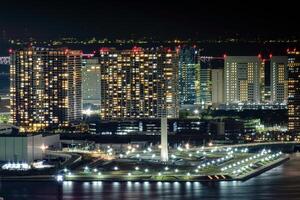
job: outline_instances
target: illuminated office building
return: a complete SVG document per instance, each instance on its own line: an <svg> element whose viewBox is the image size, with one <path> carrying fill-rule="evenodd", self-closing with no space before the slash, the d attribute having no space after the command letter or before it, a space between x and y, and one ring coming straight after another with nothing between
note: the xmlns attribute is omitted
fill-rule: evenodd
<svg viewBox="0 0 300 200"><path fill-rule="evenodd" d="M54 49L30 47L31 48L22 49L15 51L11 54L10 80L11 84L10 88L11 102L11 118L13 124L20 127L20 132L34 132L45 128L62 127L68 126L70 121L81 119L81 60L80 51L72 51L65 49Z"/></svg>
<svg viewBox="0 0 300 200"><path fill-rule="evenodd" d="M293 50L293 51L288 50L288 103L288 130L299 134L300 132L300 51Z"/></svg>
<svg viewBox="0 0 300 200"><path fill-rule="evenodd" d="M264 81L265 77L264 72L264 63L260 57L261 56L226 56L224 62L224 94L225 102L230 104L231 103L259 103L263 101L264 87Z"/></svg>
<svg viewBox="0 0 300 200"><path fill-rule="evenodd" d="M179 48L179 52L178 81L179 93L180 105L192 105L199 104L200 102L200 65L198 60L198 56L199 52L197 49L190 47Z"/></svg>
<svg viewBox="0 0 300 200"><path fill-rule="evenodd" d="M101 73L101 117L105 119L118 118L158 118L163 117L174 118L178 117L177 79L177 69L178 57L176 52L160 48L150 49L144 49L135 47L135 48L128 50L101 49L99 58Z"/></svg>
<svg viewBox="0 0 300 200"><path fill-rule="evenodd" d="M287 102L288 92L288 65L287 67L288 58L285 56L274 56L270 58L270 82L271 98L271 102L276 103L285 103Z"/></svg>
<svg viewBox="0 0 300 200"><path fill-rule="evenodd" d="M83 60L82 73L82 92L83 104L88 103L99 105L101 100L101 75L100 66L98 58L88 58L90 59L85 59Z"/></svg>

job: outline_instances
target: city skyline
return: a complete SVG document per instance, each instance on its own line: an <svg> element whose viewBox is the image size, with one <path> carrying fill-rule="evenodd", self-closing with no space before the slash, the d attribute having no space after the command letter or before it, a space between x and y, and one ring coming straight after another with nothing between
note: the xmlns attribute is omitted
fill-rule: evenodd
<svg viewBox="0 0 300 200"><path fill-rule="evenodd" d="M98 110L102 119L122 119L159 118L165 116L172 118L178 118L182 109L197 114L206 110L222 108L222 107L248 105L256 109L264 105L276 107L276 105L286 105L288 97L287 90L287 56L281 57L269 55L269 59L263 59L261 55L253 56L229 56L225 54L221 57L210 57L198 55L199 50L194 47L178 47L174 49L160 47L152 48L133 47L132 49L118 50L114 48L103 48L93 54L84 54L81 50L73 51L69 49L28 47L25 51L21 49L11 50L11 86L10 90L11 96L11 108L15 126L25 123L30 126L34 125L29 120L30 116L35 116L39 119L44 120L44 114L48 114L53 109L52 104L57 108L55 97L63 103L63 107L68 108L72 117L66 117L66 125L79 119L81 114L93 113ZM56 58L52 57L52 51L62 52L62 60L52 70L51 66ZM57 80L59 76L55 70L61 70L67 78L61 83L50 84ZM268 69L272 84L266 87L266 65L272 65ZM39 126L46 129L52 122L40 122L33 126ZM32 103L37 99L46 102L41 104ZM31 77L28 73L32 71L36 73L36 77ZM54 98L55 101L47 102L49 98ZM278 72L273 70L278 64ZM21 55L15 56L19 51ZM49 81L49 77L55 78ZM34 131L40 128L33 128ZM19 111L19 115L15 116Z"/></svg>
<svg viewBox="0 0 300 200"><path fill-rule="evenodd" d="M0 200L30 199L39 200L62 199L154 199L246 199L300 199L300 44L299 9L296 2L236 1L156 0L147 1L135 0L88 0L84 1L66 0L38 0L16 1L1 1L0 24Z"/></svg>
<svg viewBox="0 0 300 200"><path fill-rule="evenodd" d="M16 1L1 1L0 24L0 200L31 199L145 199L230 199L234 200L271 199L299 199L300 195L300 48L299 9L296 2L228 1L114 0L38 0Z"/></svg>

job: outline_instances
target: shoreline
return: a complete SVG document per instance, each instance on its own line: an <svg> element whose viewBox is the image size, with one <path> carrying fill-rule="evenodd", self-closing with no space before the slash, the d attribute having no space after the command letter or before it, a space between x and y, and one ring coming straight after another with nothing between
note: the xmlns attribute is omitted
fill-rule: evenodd
<svg viewBox="0 0 300 200"><path fill-rule="evenodd" d="M157 179L157 177L152 175L148 175L136 177L130 177L132 178L126 177L127 178L122 177L110 178L112 177L105 178L105 175L103 178L91 177L93 176L87 177L65 177L63 181L69 182L67 181L78 182L91 182L95 181L108 182L129 182L127 181L134 182L209 182L232 181L246 181L263 173L279 166L289 160L290 158L287 156L272 162L269 164L261 167L248 174L238 177L232 177L228 175L221 175L217 174L215 175L195 176L187 177L183 175L176 175L178 176L168 175L164 176ZM6 177L0 177L0 182L20 181L31 182L50 182L63 183L59 182L55 179L56 175L44 175L42 176L30 176L18 177L14 176Z"/></svg>
<svg viewBox="0 0 300 200"><path fill-rule="evenodd" d="M289 159L290 161L290 157L289 156L285 156L287 157L282 158L271 163L256 170L250 173L238 178L235 178L236 181L246 181L252 178L260 175L261 174L279 166L284 163L288 161Z"/></svg>

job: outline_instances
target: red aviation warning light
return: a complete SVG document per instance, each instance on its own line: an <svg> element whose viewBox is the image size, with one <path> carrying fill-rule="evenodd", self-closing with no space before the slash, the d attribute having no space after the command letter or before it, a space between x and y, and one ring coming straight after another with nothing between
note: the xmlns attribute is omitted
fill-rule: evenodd
<svg viewBox="0 0 300 200"><path fill-rule="evenodd" d="M109 50L109 48L104 47L100 49L100 53L108 52Z"/></svg>
<svg viewBox="0 0 300 200"><path fill-rule="evenodd" d="M142 49L141 47L134 46L132 49L133 52L135 53L143 50Z"/></svg>

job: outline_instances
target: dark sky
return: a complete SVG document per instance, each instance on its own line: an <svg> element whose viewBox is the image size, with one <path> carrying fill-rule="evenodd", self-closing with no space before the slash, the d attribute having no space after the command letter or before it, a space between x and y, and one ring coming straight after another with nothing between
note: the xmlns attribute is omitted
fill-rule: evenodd
<svg viewBox="0 0 300 200"><path fill-rule="evenodd" d="M91 37L89 36L127 38L133 36L137 37L148 36L153 36L157 38L171 38L178 37L207 38L226 35L233 35L237 33L243 36L253 36L260 35L268 37L287 36L300 36L299 25L299 14L297 14L298 5L294 5L293 1L286 1L269 3L262 1L251 1L238 3L231 1L206 1L200 0L196 1L188 0L154 0L150 1L142 0L118 0L95 1L85 0L62 1L48 0L31 1L27 0L16 2L7 0L1 3L0 18L0 29L5 29L8 36L19 37L26 37L53 38L64 36Z"/></svg>

